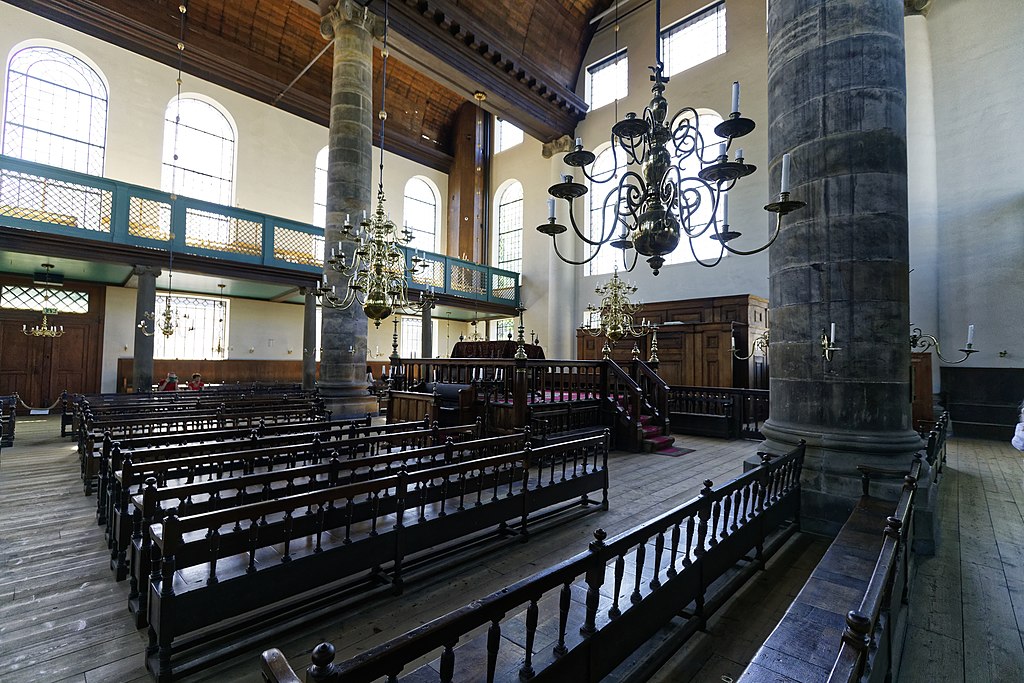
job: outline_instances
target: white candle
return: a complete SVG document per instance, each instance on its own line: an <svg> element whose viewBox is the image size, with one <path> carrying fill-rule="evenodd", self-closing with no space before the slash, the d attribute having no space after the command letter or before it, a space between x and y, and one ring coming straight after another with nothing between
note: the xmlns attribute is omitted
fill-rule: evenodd
<svg viewBox="0 0 1024 683"><path fill-rule="evenodd" d="M366 220L367 216L367 212L364 208L362 211L362 217L364 221Z"/></svg>
<svg viewBox="0 0 1024 683"><path fill-rule="evenodd" d="M739 105L740 87L738 81L734 81L732 85L732 107L731 111L735 113L739 111Z"/></svg>
<svg viewBox="0 0 1024 683"><path fill-rule="evenodd" d="M350 225L350 214L347 213L346 216L345 224L348 225Z"/></svg>
<svg viewBox="0 0 1024 683"><path fill-rule="evenodd" d="M736 153L736 157L737 161L742 160L744 157L743 149L742 148L738 148Z"/></svg>
<svg viewBox="0 0 1024 683"><path fill-rule="evenodd" d="M830 328L830 344L834 345L836 338L836 326L834 322L832 322Z"/></svg>
<svg viewBox="0 0 1024 683"><path fill-rule="evenodd" d="M723 193L722 198L723 202L722 213L722 220L723 224L728 225L729 217L729 197L728 193Z"/></svg>
<svg viewBox="0 0 1024 683"><path fill-rule="evenodd" d="M789 192L790 180L790 176L791 158L789 152L783 155L782 161L781 182L780 192L785 193Z"/></svg>
<svg viewBox="0 0 1024 683"><path fill-rule="evenodd" d="M582 148L583 145L581 137L576 137L575 140L575 147L578 148Z"/></svg>
<svg viewBox="0 0 1024 683"><path fill-rule="evenodd" d="M734 351L737 347L736 346L736 340L734 332L731 336L731 347Z"/></svg>
<svg viewBox="0 0 1024 683"><path fill-rule="evenodd" d="M549 219L555 219L555 199L550 197L547 201L549 214Z"/></svg>
<svg viewBox="0 0 1024 683"><path fill-rule="evenodd" d="M970 347L973 343L974 334L974 330L975 326L972 324L968 324L967 342L967 346Z"/></svg>
<svg viewBox="0 0 1024 683"><path fill-rule="evenodd" d="M720 143L719 148L718 157L726 157L727 153L727 143Z"/></svg>

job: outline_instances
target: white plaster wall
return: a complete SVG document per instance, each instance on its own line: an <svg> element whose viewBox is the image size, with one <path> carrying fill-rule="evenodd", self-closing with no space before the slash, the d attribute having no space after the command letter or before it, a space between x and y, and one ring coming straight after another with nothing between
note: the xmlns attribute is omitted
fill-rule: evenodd
<svg viewBox="0 0 1024 683"><path fill-rule="evenodd" d="M108 286L106 292L103 347L102 348L101 392L108 393L117 391L116 383L117 359L125 357L134 357L134 335L135 325L136 289Z"/></svg>
<svg viewBox="0 0 1024 683"><path fill-rule="evenodd" d="M930 38L934 85L938 203L938 268L939 318L936 335L951 356L965 341L967 324L976 324L975 347L980 350L965 364L969 367L1024 367L1021 332L1024 327L1024 184L1019 164L1024 155L1024 136L1020 135L1021 111L1024 101L1024 6L1020 0L988 0L982 3L949 0L935 3L926 20ZM1004 349L1007 357L997 355Z"/></svg>

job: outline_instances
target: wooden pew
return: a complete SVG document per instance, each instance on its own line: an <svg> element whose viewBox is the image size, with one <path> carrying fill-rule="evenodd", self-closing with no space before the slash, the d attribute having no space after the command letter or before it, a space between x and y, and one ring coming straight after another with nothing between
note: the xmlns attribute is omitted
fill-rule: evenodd
<svg viewBox="0 0 1024 683"><path fill-rule="evenodd" d="M0 448L12 446L14 441L16 418L16 410L18 399L18 394L13 394L6 396L0 396Z"/></svg>
<svg viewBox="0 0 1024 683"><path fill-rule="evenodd" d="M147 478L143 493L132 496L131 584L128 609L135 615L137 628L146 626L148 594L144 589L151 574L153 562L159 561L159 551L154 553L149 528L170 514L193 515L378 478L449 464L489 457L522 450L526 444L526 435L522 433L508 436L466 440L456 443L450 435L444 444L393 453L343 460L336 456L323 459L317 464L158 488L156 478Z"/></svg>
<svg viewBox="0 0 1024 683"><path fill-rule="evenodd" d="M654 635L672 623L672 637L664 649L670 657L689 636L706 627L708 618L736 592L797 529L800 500L800 476L804 453L804 443L782 457L763 456L761 465L716 489L709 480L696 498L651 520L611 537L599 528L588 548L579 554L340 663L334 663L335 648L327 642L315 646L306 680L322 683L366 683L383 679L390 681L474 681L588 683L603 679ZM266 650L261 659L262 674L271 683L294 683L298 678L278 650Z"/></svg>
<svg viewBox="0 0 1024 683"><path fill-rule="evenodd" d="M268 407L252 411L219 413L215 414L175 412L143 418L112 418L106 421L99 420L92 424L79 443L79 450L81 473L86 495L91 495L94 481L100 469L95 447L108 433L113 440L137 435L160 434L187 431L205 431L244 427L251 428L261 423L281 424L307 421L323 417L315 408L281 408Z"/></svg>
<svg viewBox="0 0 1024 683"><path fill-rule="evenodd" d="M607 507L607 434L599 437L416 471L199 515L170 516L149 529L162 558L149 584L150 644L145 662L158 681L170 680L179 664L175 655L222 630L238 633L260 620L277 620L337 596L340 587L370 578L387 579L396 591L402 588L404 567L411 561L428 562L434 550L501 532L514 531L526 537L531 521L558 506L590 505L589 492L602 491L602 507ZM566 466L565 479L555 477ZM267 554L275 546L281 553Z"/></svg>
<svg viewBox="0 0 1024 683"><path fill-rule="evenodd" d="M266 440L224 444L229 448L212 450L202 454L183 454L179 457L165 451L120 454L116 446L111 456L112 480L110 495L110 523L108 527L108 544L111 549L111 565L119 581L127 577L126 553L131 537L130 500L132 488L136 486L138 494L147 478L152 477L162 486L178 483L191 483L203 476L220 478L233 476L236 470L242 475L256 472L257 468L292 467L299 463L314 462L333 457L351 459L366 455L375 455L393 447L403 450L443 444L448 437L458 441L480 438L480 427L476 424L447 428L415 429L403 432L385 428L382 433L367 435L361 431L353 438L344 438L344 429L335 433L340 439L322 440L319 434L312 434L310 438L277 437L274 444Z"/></svg>

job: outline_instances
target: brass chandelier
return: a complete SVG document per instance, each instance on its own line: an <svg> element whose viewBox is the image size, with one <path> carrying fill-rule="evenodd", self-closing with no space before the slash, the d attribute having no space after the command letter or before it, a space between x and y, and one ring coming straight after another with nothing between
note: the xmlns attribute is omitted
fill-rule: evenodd
<svg viewBox="0 0 1024 683"><path fill-rule="evenodd" d="M26 324L23 324L22 329L24 335L45 338L57 338L63 336L64 332L63 326L50 326L48 323L48 315L57 315L57 309L49 306L49 288L43 291L43 305L41 309L42 317L41 324L28 328ZM50 270L54 268L53 264L43 262L42 266L45 270L46 274L44 280L48 287L50 284Z"/></svg>
<svg viewBox="0 0 1024 683"><path fill-rule="evenodd" d="M766 243L752 250L739 250L727 244L742 234L729 229L727 193L739 180L755 172L756 166L746 163L740 149L732 161L728 154L734 140L750 133L755 127L754 121L739 114L739 82L733 82L731 115L713 130L722 141L715 156L705 156L705 142L699 126L699 115L693 107L683 107L670 118L664 93L669 77L665 76L661 53L661 2L656 0L656 63L652 68L652 99L640 117L631 111L611 128L612 169L608 174L594 172L596 154L584 149L580 137L563 162L579 169L592 185L612 185L603 198L592 199L603 207L600 232L593 228L589 235L576 223L574 200L587 194L589 188L568 175L547 190L552 197L568 201L570 223L577 237L594 250L579 261L561 253L556 237L568 229L556 221L554 203L550 201L550 218L536 230L551 237L557 257L568 264L581 265L594 260L604 245L623 250L623 268L631 272L642 254L656 276L666 261L664 257L674 251L685 236L696 261L707 268L718 264L726 252L747 256L767 249L779 235L782 216L805 205L789 199L788 185L789 155L783 157L783 180L779 199L763 208L778 215L774 232ZM704 236L720 243L717 257L707 260L700 257L693 241ZM615 183L621 153L628 166L640 166L640 172L628 168ZM687 161L697 161L700 169L695 176L686 174Z"/></svg>
<svg viewBox="0 0 1024 683"><path fill-rule="evenodd" d="M637 292L637 287L622 280L618 275L616 268L611 279L606 283L595 287L595 292L602 298L599 307L589 303L586 310L590 318L590 325L582 327L584 331L594 336L603 336L607 339L601 351L606 358L610 355L612 347L621 339L628 336L637 338L646 336L656 329L655 325L645 319L636 324L635 315L642 305L631 301L629 297ZM599 321L597 325L593 325L594 314L598 316Z"/></svg>
<svg viewBox="0 0 1024 683"><path fill-rule="evenodd" d="M341 230L343 238L331 252L325 267L342 275L346 284L344 294L338 294L337 285L330 285L326 271L318 290L320 301L325 307L344 309L357 302L377 328L383 320L395 313L414 314L434 302L433 291L421 294L419 300L411 299L408 284L409 277L424 272L427 267L426 261L415 252L408 260L406 246L412 241L413 233L407 227L399 230L385 210L386 199L383 187L386 109L385 105L388 56L388 3L385 1L382 61L380 128L380 154L379 177L376 208L369 220L364 210L363 220L354 228L348 215ZM346 247L352 244L351 257L346 254Z"/></svg>

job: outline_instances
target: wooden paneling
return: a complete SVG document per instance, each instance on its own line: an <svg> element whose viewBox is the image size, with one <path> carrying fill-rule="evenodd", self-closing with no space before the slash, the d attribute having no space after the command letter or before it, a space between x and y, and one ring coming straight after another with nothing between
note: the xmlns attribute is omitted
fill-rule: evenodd
<svg viewBox="0 0 1024 683"><path fill-rule="evenodd" d="M767 359L758 355L746 361L734 358L731 353L733 334L736 338L736 347L741 355L749 354L751 341L767 328L767 300L751 295L739 295L653 303L643 305L635 317L648 319L659 324L658 335L659 375L670 385L752 388L767 388ZM632 359L631 350L635 341L643 361L649 358L651 338L624 339L613 348L612 359L621 363ZM592 336L578 329L577 338L577 357L582 360L600 359L604 338Z"/></svg>
<svg viewBox="0 0 1024 683"><path fill-rule="evenodd" d="M467 102L459 110L455 126L455 139L454 160L449 175L449 221L447 253L479 263L488 263L486 218L489 195L487 184L491 153L490 135L491 117L474 103Z"/></svg>
<svg viewBox="0 0 1024 683"><path fill-rule="evenodd" d="M84 314L61 313L48 318L48 324L64 326L64 336L53 338L28 336L22 333L22 325L34 326L41 322L41 312L0 308L0 393L18 392L25 404L39 408L49 407L66 390L71 392L92 393L99 391L102 357L103 319L105 308L105 287L67 280L63 289L88 292L89 296L89 311ZM0 285L32 286L31 279L6 276L0 279Z"/></svg>
<svg viewBox="0 0 1024 683"><path fill-rule="evenodd" d="M931 353L911 353L912 418L915 429L923 423L929 426L935 421L933 406L932 372Z"/></svg>

